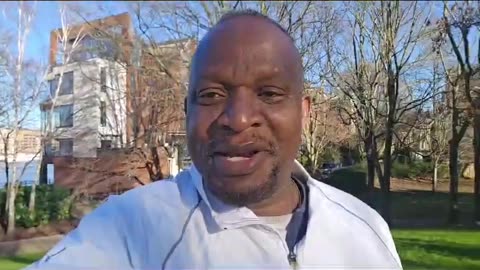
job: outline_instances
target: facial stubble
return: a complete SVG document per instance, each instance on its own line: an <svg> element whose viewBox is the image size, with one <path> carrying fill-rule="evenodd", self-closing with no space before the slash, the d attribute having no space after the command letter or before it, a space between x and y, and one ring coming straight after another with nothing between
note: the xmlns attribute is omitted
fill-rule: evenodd
<svg viewBox="0 0 480 270"><path fill-rule="evenodd" d="M222 188L222 185L215 185L212 181L208 181L208 179L212 180L214 176L208 173L205 177L205 183L209 189L216 197L220 199L224 202L228 204L235 205L241 207L256 204L261 202L271 197L276 191L280 187L279 174L280 166L275 162L267 177L268 180L263 182L259 185L253 186L244 191L236 191L228 190L228 188Z"/></svg>

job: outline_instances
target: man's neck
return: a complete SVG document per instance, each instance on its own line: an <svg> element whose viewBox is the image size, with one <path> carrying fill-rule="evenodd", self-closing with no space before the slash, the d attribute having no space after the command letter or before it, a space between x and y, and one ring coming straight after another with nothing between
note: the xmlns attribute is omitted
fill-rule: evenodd
<svg viewBox="0 0 480 270"><path fill-rule="evenodd" d="M301 202L301 193L296 183L290 177L281 188L269 198L261 202L246 206L251 210L258 216L279 216L289 214L293 212L298 206Z"/></svg>

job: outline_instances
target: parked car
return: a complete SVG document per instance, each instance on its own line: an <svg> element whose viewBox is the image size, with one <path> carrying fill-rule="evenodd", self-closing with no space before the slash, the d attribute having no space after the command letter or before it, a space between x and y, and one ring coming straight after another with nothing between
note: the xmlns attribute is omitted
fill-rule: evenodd
<svg viewBox="0 0 480 270"><path fill-rule="evenodd" d="M326 178L337 168L340 167L339 164L336 164L332 162L327 162L329 163L323 163L321 169L320 169L322 178L323 177Z"/></svg>

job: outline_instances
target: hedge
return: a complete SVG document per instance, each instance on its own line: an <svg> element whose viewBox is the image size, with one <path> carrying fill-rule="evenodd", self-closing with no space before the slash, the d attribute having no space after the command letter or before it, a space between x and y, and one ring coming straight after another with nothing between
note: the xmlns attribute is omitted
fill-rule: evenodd
<svg viewBox="0 0 480 270"><path fill-rule="evenodd" d="M392 177L401 178L412 178L425 177L430 178L433 174L433 165L431 162L418 161L414 162L406 163L394 162L392 165ZM449 169L447 164L439 164L437 172L439 178L448 178Z"/></svg>
<svg viewBox="0 0 480 270"><path fill-rule="evenodd" d="M70 195L70 191L51 185L40 185L36 187L36 197L35 212L34 216L30 216L28 205L31 191L31 187L20 187L18 191L15 203L16 209L16 226L19 227L28 228L48 224L54 221L66 220L71 218L72 201ZM6 198L6 190L2 189L0 192L0 206L4 210ZM1 218L5 221L5 216Z"/></svg>
<svg viewBox="0 0 480 270"><path fill-rule="evenodd" d="M367 175L365 168L362 166L358 165L353 167L343 168L339 169L332 172L330 176L323 182L344 191L358 197L360 195L367 191L366 179Z"/></svg>

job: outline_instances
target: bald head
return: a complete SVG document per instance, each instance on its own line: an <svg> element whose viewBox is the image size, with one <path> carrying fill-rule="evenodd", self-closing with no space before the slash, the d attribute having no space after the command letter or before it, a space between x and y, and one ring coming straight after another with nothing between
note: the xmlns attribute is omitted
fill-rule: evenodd
<svg viewBox="0 0 480 270"><path fill-rule="evenodd" d="M293 43L293 39L284 27L283 27L278 23L267 16L261 13L251 9L248 9L244 10L233 10L228 12L223 15L217 23L217 25L222 23L230 19L239 17L243 17L247 16L256 18L263 19L267 22L271 23L279 29L292 40L292 44Z"/></svg>
<svg viewBox="0 0 480 270"><path fill-rule="evenodd" d="M274 60L279 64L288 68L292 78L297 84L298 90L303 90L303 69L301 57L291 37L283 27L274 21L258 12L247 10L248 11L233 12L225 14L214 27L213 26L200 42L193 57L191 65L191 75L196 71L203 60L207 57L210 52L221 50L227 54L222 57L232 57L232 50L239 50L243 51L240 55L247 57L265 56L266 51L271 58L266 60ZM190 76L190 80L195 79Z"/></svg>

